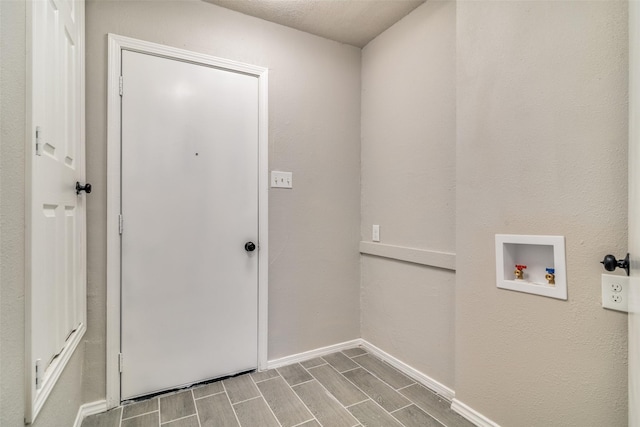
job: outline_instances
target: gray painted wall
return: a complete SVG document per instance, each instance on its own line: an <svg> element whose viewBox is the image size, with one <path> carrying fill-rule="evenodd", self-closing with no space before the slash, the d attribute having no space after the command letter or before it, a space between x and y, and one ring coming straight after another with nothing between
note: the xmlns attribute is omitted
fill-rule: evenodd
<svg viewBox="0 0 640 427"><path fill-rule="evenodd" d="M381 243L385 244L446 252L455 252L455 24L456 3L451 1L428 1L363 48L362 100L361 239L370 242L372 225L379 224L381 228ZM448 387L454 388L454 314L455 272L388 259L363 255L361 261L361 277L362 337L382 349Z"/></svg>
<svg viewBox="0 0 640 427"><path fill-rule="evenodd" d="M89 203L89 330L36 425L71 425L79 404L105 398L105 332L106 32L113 32L270 67L270 169L293 170L295 190L271 191L270 359L358 337L362 337L454 389L458 399L502 425L584 425L626 425L626 315L600 308L600 260L605 253L623 254L626 249L627 11L626 2L457 2L428 2L368 46L362 53L362 154L360 158L360 50L196 2L89 2L87 6L87 114L89 179L96 188ZM24 242L24 2L0 1L0 118L2 144L0 148L0 425L20 425L23 416ZM495 288L494 237L495 233L558 234L567 236L568 302ZM360 320L357 240L369 240L372 223L381 224L383 243L457 252L457 274L391 260L362 256L362 307ZM440 210L425 201L425 193L439 202ZM393 208L398 205L415 209L416 215ZM392 80L403 95L397 98ZM396 166L384 158L385 149Z"/></svg>
<svg viewBox="0 0 640 427"><path fill-rule="evenodd" d="M269 331L269 360L360 337L359 312L359 255L360 91L360 50L198 1L162 2L134 1L120 2L88 1L87 6L87 161L88 179L95 187L88 203L88 267L89 273L87 351L85 401L103 398L105 391L105 336L106 304L105 294L106 230L106 144L107 32L164 44L269 68L269 169L293 172L294 190L270 190Z"/></svg>
<svg viewBox="0 0 640 427"><path fill-rule="evenodd" d="M0 151L0 303L0 426L23 426L24 414L24 362L25 358L24 345L24 289L25 259L24 255L25 241L24 229L25 203L24 191L25 185L25 171L26 59L26 1L0 1L0 49L2 57L0 64L0 125L2 142ZM56 386L33 425L37 427L55 427L72 425L82 401L83 344L81 343L65 369Z"/></svg>
<svg viewBox="0 0 640 427"><path fill-rule="evenodd" d="M456 334L455 397L502 425L564 426L626 426L627 394L627 315L601 309L600 278L604 268L598 263L607 252L621 255L626 252L627 200L627 2L610 1L563 1L501 2L458 2L457 15L457 237ZM568 301L496 289L493 239L496 233L566 235Z"/></svg>

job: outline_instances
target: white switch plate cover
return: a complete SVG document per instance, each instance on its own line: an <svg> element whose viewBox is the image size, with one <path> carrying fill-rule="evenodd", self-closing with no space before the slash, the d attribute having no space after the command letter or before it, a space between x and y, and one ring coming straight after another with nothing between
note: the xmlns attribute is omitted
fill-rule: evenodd
<svg viewBox="0 0 640 427"><path fill-rule="evenodd" d="M602 304L603 308L606 308L619 311L628 312L628 301L629 277L609 274L602 274Z"/></svg>
<svg viewBox="0 0 640 427"><path fill-rule="evenodd" d="M380 226L378 225L373 225L372 230L372 241L375 242L380 242Z"/></svg>
<svg viewBox="0 0 640 427"><path fill-rule="evenodd" d="M271 188L292 188L293 183L292 182L292 172L272 171L271 174Z"/></svg>

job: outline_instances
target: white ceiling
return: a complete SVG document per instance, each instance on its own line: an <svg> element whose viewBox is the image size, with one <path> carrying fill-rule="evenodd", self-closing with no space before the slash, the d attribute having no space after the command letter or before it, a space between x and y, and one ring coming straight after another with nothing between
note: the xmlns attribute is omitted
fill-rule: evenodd
<svg viewBox="0 0 640 427"><path fill-rule="evenodd" d="M359 47L363 47L374 38L424 2L426 0L204 0L226 8L333 40Z"/></svg>

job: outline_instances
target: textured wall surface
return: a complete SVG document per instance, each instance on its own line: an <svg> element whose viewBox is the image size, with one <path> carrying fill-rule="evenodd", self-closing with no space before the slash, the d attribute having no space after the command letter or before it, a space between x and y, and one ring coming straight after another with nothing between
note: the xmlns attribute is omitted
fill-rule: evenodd
<svg viewBox="0 0 640 427"><path fill-rule="evenodd" d="M362 114L361 239L371 241L372 224L381 225L381 243L385 244L455 253L455 1L429 1L415 10L365 47L362 62ZM364 255L361 260L361 283L362 337L401 360L449 387L454 387L454 339L453 334L455 272Z"/></svg>
<svg viewBox="0 0 640 427"><path fill-rule="evenodd" d="M0 49L2 57L0 64L0 124L2 143L0 147L0 270L1 274L0 293L0 425L9 427L24 425L24 366L25 354L24 350L25 314L24 308L25 240L25 131L26 97L26 1L1 1L0 6ZM37 427L71 426L82 401L82 385L83 345L80 344L64 371L33 425Z"/></svg>
<svg viewBox="0 0 640 427"><path fill-rule="evenodd" d="M269 169L294 172L294 190L270 190L269 346L269 358L273 359L353 339L359 337L359 264L360 78L360 50L198 1L164 2L119 2L89 1L87 5L87 85L88 179L95 187L88 204L89 330L87 334L86 401L104 397L105 351L106 144L107 32L164 44L269 68Z"/></svg>
<svg viewBox="0 0 640 427"><path fill-rule="evenodd" d="M457 12L457 253L456 320L456 398L503 426L626 426L627 314L601 309L600 276L604 271L599 263L605 253L626 253L627 197L627 2L569 1L495 2L459 2ZM494 235L498 233L566 235L568 301L497 289L495 279Z"/></svg>
<svg viewBox="0 0 640 427"><path fill-rule="evenodd" d="M26 14L24 2L0 2L0 50L2 58L0 62L0 126L2 143L0 147L0 276L0 425L21 425L24 417L24 225L24 133L25 111L25 80L26 68L25 57L26 41L25 36Z"/></svg>

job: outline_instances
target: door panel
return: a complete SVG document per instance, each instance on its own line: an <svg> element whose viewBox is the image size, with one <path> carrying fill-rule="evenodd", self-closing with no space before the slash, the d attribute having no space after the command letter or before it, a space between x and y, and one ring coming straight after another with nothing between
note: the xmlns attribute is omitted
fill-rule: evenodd
<svg viewBox="0 0 640 427"><path fill-rule="evenodd" d="M254 76L123 50L122 57L123 90L122 103L122 211L124 227L122 237L122 350L124 365L121 381L123 400L129 398L255 368L257 363L257 252L245 252L244 242L258 240L258 81Z"/></svg>
<svg viewBox="0 0 640 427"><path fill-rule="evenodd" d="M85 328L86 252L85 196L75 194L75 182L85 182L84 157L84 47L84 5L81 1L35 0L28 3L30 29L29 46L30 62L28 131L30 135L28 165L29 173L28 266L26 319L27 331L27 397L25 419L32 422L78 343Z"/></svg>

